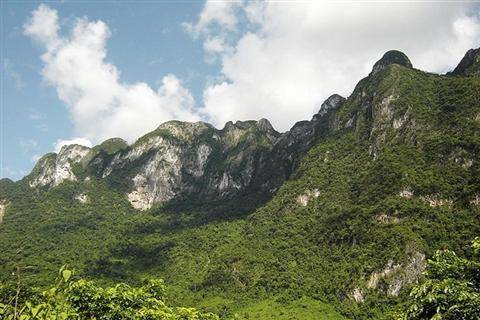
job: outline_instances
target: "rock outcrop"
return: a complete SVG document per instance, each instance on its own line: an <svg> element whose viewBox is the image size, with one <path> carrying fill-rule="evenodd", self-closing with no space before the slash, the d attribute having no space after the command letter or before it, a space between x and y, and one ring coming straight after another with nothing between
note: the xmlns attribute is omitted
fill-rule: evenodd
<svg viewBox="0 0 480 320"><path fill-rule="evenodd" d="M402 288L416 282L426 267L425 254L418 252L414 252L405 264L394 264L394 262L390 260L383 270L376 271L371 274L366 286L369 289L373 289L382 291L388 295L393 296L398 296Z"/></svg>
<svg viewBox="0 0 480 320"><path fill-rule="evenodd" d="M320 194L320 191L317 189L313 189L315 190L306 190L305 193L302 194L297 197L297 203L302 206L307 206L311 199L314 198L318 198Z"/></svg>
<svg viewBox="0 0 480 320"><path fill-rule="evenodd" d="M391 50L387 52L386 52L380 60L375 63L372 70L371 75L373 75L383 70L387 67L392 64L396 64L409 68L413 68L412 64L409 59L403 52L395 50Z"/></svg>
<svg viewBox="0 0 480 320"><path fill-rule="evenodd" d="M66 180L75 181L76 179L72 166L77 163L80 163L83 158L89 153L90 148L79 145L73 144L72 145L64 146L58 154L50 153L42 157L35 166L32 172L27 178L28 182L31 187L57 186L62 182Z"/></svg>
<svg viewBox="0 0 480 320"><path fill-rule="evenodd" d="M78 193L80 194L76 194L74 197L75 200L82 204L84 204L88 202L89 202L89 198L87 194L85 193Z"/></svg>
<svg viewBox="0 0 480 320"><path fill-rule="evenodd" d="M457 66L450 74L455 75L476 75L480 74L480 48L472 49L468 50L464 57Z"/></svg>
<svg viewBox="0 0 480 320"><path fill-rule="evenodd" d="M390 296L398 296L402 289L417 282L421 275L425 271L426 265L426 258L424 254L420 252L413 252L405 263L396 263L392 260L389 260L383 269L371 273L365 285L365 289L361 287L354 288L350 294L351 299L358 303L363 303L367 295L366 289L379 291Z"/></svg>
<svg viewBox="0 0 480 320"><path fill-rule="evenodd" d="M281 134L274 129L268 120L227 122L223 129L219 130L206 123L200 122L192 123L176 121L170 121L160 125L156 130L142 137L130 146L120 139L110 139L98 146L91 148L75 145L66 146L57 154L48 154L40 159L28 179L30 187L54 187L67 180L72 181L78 180L72 166L80 164L88 178L92 176L107 180L124 181L128 188L125 193L132 206L139 210L146 210L157 204L163 204L187 199L192 202L227 200L254 194L257 197L270 197L297 168L300 159L315 143L319 139L333 128L329 120L346 100L338 95L332 95L322 105L319 112L309 121L302 121L294 125L290 131Z"/></svg>
<svg viewBox="0 0 480 320"><path fill-rule="evenodd" d="M5 200L0 200L0 223L2 222L6 211L7 205L8 207L8 202Z"/></svg>

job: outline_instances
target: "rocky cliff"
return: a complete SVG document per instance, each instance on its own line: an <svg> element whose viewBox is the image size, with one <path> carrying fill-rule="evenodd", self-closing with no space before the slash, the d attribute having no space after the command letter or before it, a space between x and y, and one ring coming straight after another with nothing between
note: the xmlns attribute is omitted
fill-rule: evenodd
<svg viewBox="0 0 480 320"><path fill-rule="evenodd" d="M326 100L312 120L299 122L289 132L283 133L276 132L268 120L228 122L221 131L204 122L191 123L176 121L170 121L160 125L156 130L145 135L129 146L122 139L111 139L92 149L77 145L64 146L58 154L50 153L41 158L27 179L31 187L54 187L66 180L74 181L78 179L72 168L76 165L83 178L95 178L116 181L122 180L125 187L123 191L133 207L139 210L147 210L154 205L184 200L213 201L232 199L255 193L256 197L269 197L276 191L295 169L301 156L313 145L318 138L328 130L328 117L344 103L345 99L338 95L333 95Z"/></svg>

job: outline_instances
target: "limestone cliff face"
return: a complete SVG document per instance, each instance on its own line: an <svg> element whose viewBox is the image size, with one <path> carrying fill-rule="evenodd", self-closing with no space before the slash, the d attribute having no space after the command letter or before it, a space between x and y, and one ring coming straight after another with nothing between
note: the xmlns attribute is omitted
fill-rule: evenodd
<svg viewBox="0 0 480 320"><path fill-rule="evenodd" d="M31 187L57 186L62 182L66 180L75 181L76 177L73 172L72 165L80 162L89 152L90 148L78 145L70 145L62 147L58 154L52 153L45 155L38 161L31 174L27 178L28 182Z"/></svg>
<svg viewBox="0 0 480 320"><path fill-rule="evenodd" d="M2 223L3 219L4 216L8 205L8 202L5 200L0 199L0 223Z"/></svg>
<svg viewBox="0 0 480 320"><path fill-rule="evenodd" d="M75 164L79 164L89 176L112 181L120 181L128 187L123 191L133 207L139 210L146 210L157 204L163 204L172 201L211 201L226 200L251 194L268 197L272 195L292 173L298 164L300 159L326 131L330 130L328 119L346 100L338 95L332 95L325 102L312 120L299 122L289 131L282 134L274 130L268 120L227 122L223 129L219 130L208 124L201 122L191 123L176 121L170 121L161 125L155 130L142 137L130 146L120 139L111 139L92 149L77 145L66 146L57 154L48 154L41 158L27 179L30 187L54 187L67 180L72 181L79 180L72 169Z"/></svg>
<svg viewBox="0 0 480 320"><path fill-rule="evenodd" d="M383 269L372 272L366 281L365 288L361 287L354 288L350 294L350 298L357 302L364 302L368 289L370 292L374 291L378 291L390 296L398 296L402 289L417 282L421 275L425 271L426 265L426 258L424 254L420 252L414 252L409 254L408 260L402 263L395 263L390 259Z"/></svg>

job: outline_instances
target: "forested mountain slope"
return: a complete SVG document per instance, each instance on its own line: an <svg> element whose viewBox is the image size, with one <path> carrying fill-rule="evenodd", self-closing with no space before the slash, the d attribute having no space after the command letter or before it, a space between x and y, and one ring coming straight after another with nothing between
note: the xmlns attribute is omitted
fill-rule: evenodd
<svg viewBox="0 0 480 320"><path fill-rule="evenodd" d="M420 279L428 258L438 248L451 248L461 255L469 255L469 243L480 231L480 53L478 49L469 52L452 73L445 75L430 74L413 68L408 58L401 52L389 51L374 66L369 76L361 80L349 98L332 95L311 120L299 122L287 133L277 133L267 120L227 123L221 131L205 123L167 122L129 146L121 139L111 139L92 149L74 145L65 147L57 154L49 154L40 159L32 173L19 182L0 180L0 253L0 280L12 282L11 271L21 267L24 284L44 285L66 263L77 269L79 275L109 283L117 281L136 283L146 277L161 277L172 287L169 295L174 302L214 311L223 317L292 319L381 318L407 299L408 289Z"/></svg>

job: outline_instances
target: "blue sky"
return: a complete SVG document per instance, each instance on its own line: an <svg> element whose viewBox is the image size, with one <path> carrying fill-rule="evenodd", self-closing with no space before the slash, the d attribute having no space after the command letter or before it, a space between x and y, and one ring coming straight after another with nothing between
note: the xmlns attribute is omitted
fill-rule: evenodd
<svg viewBox="0 0 480 320"><path fill-rule="evenodd" d="M310 118L318 109L322 101L332 93L349 94L358 80L369 72L372 65L388 49L400 49L410 57L415 67L432 72L442 73L452 69L469 48L480 46L480 11L478 3L468 2L375 3L354 1L338 3L327 1L298 2L200 1L1 1L2 31L1 74L2 78L1 107L0 176L16 180L28 174L38 157L70 141L93 145L109 137L119 136L130 142L164 122L172 119L208 121L221 128L226 121L268 118L279 131L287 130L294 122ZM350 19L341 19L346 13Z"/></svg>

